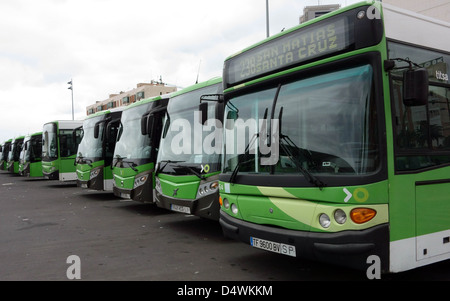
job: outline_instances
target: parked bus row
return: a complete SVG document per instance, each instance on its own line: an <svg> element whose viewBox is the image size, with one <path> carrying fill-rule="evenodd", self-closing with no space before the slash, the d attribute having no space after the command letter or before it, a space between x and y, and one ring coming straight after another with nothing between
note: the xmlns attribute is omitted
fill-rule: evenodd
<svg viewBox="0 0 450 301"><path fill-rule="evenodd" d="M225 59L222 76L167 95L143 100L124 108L117 108L90 115L83 121L58 121L45 124L42 132L5 141L2 147L2 169L61 181L75 180L81 188L111 191L118 197L156 204L161 208L220 221L225 236L247 243L253 247L286 255L363 269L370 263L377 262L383 272L400 272L450 258L450 85L448 79L450 59L450 25L375 1L366 1L342 8L270 37Z"/></svg>

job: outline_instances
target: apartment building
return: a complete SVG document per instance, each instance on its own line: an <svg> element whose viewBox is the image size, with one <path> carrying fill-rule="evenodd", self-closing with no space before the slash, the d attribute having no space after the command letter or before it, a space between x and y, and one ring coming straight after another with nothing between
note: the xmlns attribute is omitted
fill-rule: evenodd
<svg viewBox="0 0 450 301"><path fill-rule="evenodd" d="M137 101L147 98L170 93L177 91L176 87L167 85L161 82L156 81L152 81L149 83L138 83L136 88L129 91L123 92L116 94L110 94L108 98L102 101L98 101L94 104L90 105L86 107L86 114L88 115L104 110L117 107L124 106L128 105Z"/></svg>

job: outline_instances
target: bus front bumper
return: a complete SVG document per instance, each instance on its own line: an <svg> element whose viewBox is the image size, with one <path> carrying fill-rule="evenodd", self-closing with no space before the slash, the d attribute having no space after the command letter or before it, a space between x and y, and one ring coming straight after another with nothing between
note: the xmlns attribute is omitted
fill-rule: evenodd
<svg viewBox="0 0 450 301"><path fill-rule="evenodd" d="M89 180L80 179L80 175L77 175L77 186L83 188L89 188L95 190L101 191L104 190L103 171L102 165L100 168L93 169L88 171L89 175L90 174L95 170L97 171L94 176L90 176Z"/></svg>
<svg viewBox="0 0 450 301"><path fill-rule="evenodd" d="M225 236L251 245L251 240L258 239L285 246L291 247L295 247L295 253L290 254L298 258L328 263L343 266L360 270L367 270L370 264L367 262L369 256L374 255L380 257L381 269L382 272L387 272L389 267L389 228L388 224L379 225L365 230L357 231L345 231L333 233L325 233L298 231L264 225L256 224L237 219L220 210L220 217L219 221Z"/></svg>
<svg viewBox="0 0 450 301"><path fill-rule="evenodd" d="M120 188L114 185L113 188L113 192L115 196L120 197L126 199L132 199L132 200L144 203L154 203L153 194L153 187L152 182L149 178L143 185L136 187L132 189Z"/></svg>
<svg viewBox="0 0 450 301"><path fill-rule="evenodd" d="M170 197L162 194L157 190L155 190L155 200L158 207L163 208L170 210L188 214L192 214L201 217L217 221L219 220L219 213L220 209L219 198L219 193L214 193L203 197L198 199L179 199Z"/></svg>
<svg viewBox="0 0 450 301"><path fill-rule="evenodd" d="M59 178L59 171L47 172L43 171L43 175L46 179L53 180L58 180Z"/></svg>

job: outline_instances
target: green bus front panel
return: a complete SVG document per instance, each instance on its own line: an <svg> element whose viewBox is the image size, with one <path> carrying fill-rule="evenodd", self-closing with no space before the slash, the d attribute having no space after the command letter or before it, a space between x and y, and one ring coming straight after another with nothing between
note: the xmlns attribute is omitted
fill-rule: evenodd
<svg viewBox="0 0 450 301"><path fill-rule="evenodd" d="M389 223L388 200L388 181L383 181L378 183L360 186L328 187L321 190L317 188L286 188L242 185L220 182L220 193L223 203L220 214L220 222L226 236L240 240L255 247L291 256L345 265L360 269L367 269L366 259L371 255L378 255L381 261L383 271L389 271ZM368 208L377 214L365 223L358 223L351 219L352 212L361 208ZM330 222L325 226L321 223L321 219L325 214ZM345 219L337 219L337 211L341 218L345 215Z"/></svg>
<svg viewBox="0 0 450 301"><path fill-rule="evenodd" d="M121 168L119 167L114 167L112 171L113 181L113 191L116 196L127 199L131 199L139 202L148 203L153 203L154 201L153 197L154 181L154 163L149 163L141 165L135 167L136 170L126 167Z"/></svg>
<svg viewBox="0 0 450 301"><path fill-rule="evenodd" d="M94 162L90 164L82 164L78 163L76 167L77 181L77 186L84 188L89 188L97 190L104 190L104 182L105 174L104 170L105 168L104 164L104 160L100 160Z"/></svg>
<svg viewBox="0 0 450 301"><path fill-rule="evenodd" d="M42 162L40 161L36 162L33 162L29 163L29 171L28 176L31 177L41 177L43 176L42 167Z"/></svg>
<svg viewBox="0 0 450 301"><path fill-rule="evenodd" d="M43 176L42 167L42 162L40 161L38 162L27 162L23 164L21 162L19 165L19 174L23 176L30 177L41 177Z"/></svg>
<svg viewBox="0 0 450 301"><path fill-rule="evenodd" d="M59 179L59 160L56 160L52 161L42 161L42 168L43 176L51 180L54 180Z"/></svg>
<svg viewBox="0 0 450 301"><path fill-rule="evenodd" d="M156 203L158 207L187 214L191 214L213 220L219 220L219 213L220 209L218 187L211 189L211 184L218 181L218 173L207 175L207 179L201 180L196 175L186 175L174 176L160 173L158 176L159 185L156 187L155 192Z"/></svg>

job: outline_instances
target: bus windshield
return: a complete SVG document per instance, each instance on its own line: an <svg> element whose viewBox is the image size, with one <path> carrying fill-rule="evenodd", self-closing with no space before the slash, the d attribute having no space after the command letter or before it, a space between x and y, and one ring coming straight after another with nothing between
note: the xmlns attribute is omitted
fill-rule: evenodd
<svg viewBox="0 0 450 301"><path fill-rule="evenodd" d="M216 126L203 126L197 114L199 113L198 108L200 101L200 96L207 94L215 94L219 91L220 84L215 84L183 94L171 98L168 105L166 118L159 150L158 155L158 162L161 162L163 171L169 172L168 167L172 165L166 163L176 162L177 165L196 167L200 170L202 165L209 164L209 172L219 171L220 149L219 149L221 141L216 141L215 131L217 130ZM208 117L214 116L214 109L217 102L208 102Z"/></svg>
<svg viewBox="0 0 450 301"><path fill-rule="evenodd" d="M23 158L24 162L30 162L32 163L41 161L42 153L42 135L37 135L35 136L27 137L24 142L23 152Z"/></svg>
<svg viewBox="0 0 450 301"><path fill-rule="evenodd" d="M8 155L8 161L19 161L20 157L20 154L22 150L23 138L22 139L18 139L16 140L11 144L12 146L11 150Z"/></svg>
<svg viewBox="0 0 450 301"><path fill-rule="evenodd" d="M374 172L380 165L377 132L375 102L372 97L372 68L369 64L348 69L289 82L230 99L225 111L225 124L232 122L233 126L225 126L224 134L225 138L224 172L233 172L236 168L241 173L293 174L298 172L325 175L363 174ZM261 159L266 156L261 150L266 142L260 132L262 120L269 119L273 116L268 132L275 136L278 149L277 157L271 165L263 165ZM273 144L270 149L275 149Z"/></svg>
<svg viewBox="0 0 450 301"><path fill-rule="evenodd" d="M94 137L94 130L96 123L103 120L106 116L99 116L94 118L86 119L83 123L83 137L78 147L78 152L77 156L81 159L88 159L92 161L97 161L101 159L103 154L102 142L103 140L103 128L105 124L104 122L99 122L99 134L97 138Z"/></svg>
<svg viewBox="0 0 450 301"><path fill-rule="evenodd" d="M23 146L22 150L20 154L20 160L22 164L27 163L25 162L30 162L30 145L31 137L26 137L24 140Z"/></svg>
<svg viewBox="0 0 450 301"><path fill-rule="evenodd" d="M44 125L43 130L43 136L42 153L43 159L50 160L56 160L58 157L58 150L57 137L56 124L52 123L49 123Z"/></svg>
<svg viewBox="0 0 450 301"><path fill-rule="evenodd" d="M152 138L147 135L142 135L141 130L141 118L149 109L152 105L152 103L139 106L125 110L122 114L118 137L114 152L114 158L130 160L139 165L151 162L151 140Z"/></svg>

